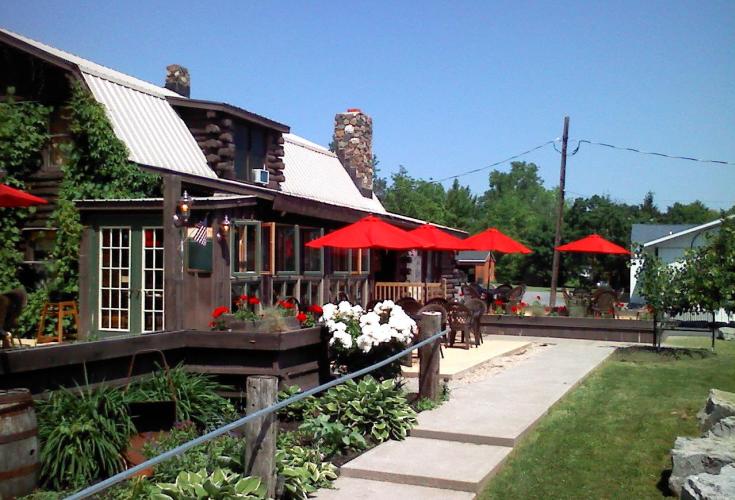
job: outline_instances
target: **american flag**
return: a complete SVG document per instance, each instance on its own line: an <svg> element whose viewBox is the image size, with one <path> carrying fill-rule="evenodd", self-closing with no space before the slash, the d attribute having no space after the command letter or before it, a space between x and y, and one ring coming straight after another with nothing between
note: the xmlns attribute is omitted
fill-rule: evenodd
<svg viewBox="0 0 735 500"><path fill-rule="evenodd" d="M207 232L208 226L206 218L198 222L195 226L196 230L192 236L192 240L202 246L207 246Z"/></svg>

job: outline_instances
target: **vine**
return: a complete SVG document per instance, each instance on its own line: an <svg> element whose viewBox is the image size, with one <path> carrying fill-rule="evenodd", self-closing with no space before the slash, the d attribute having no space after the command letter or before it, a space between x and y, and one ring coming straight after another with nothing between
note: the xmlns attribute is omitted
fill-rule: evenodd
<svg viewBox="0 0 735 500"><path fill-rule="evenodd" d="M51 109L34 102L16 101L14 95L16 90L10 86L6 91L6 101L0 103L0 176L3 183L19 189L26 188L24 180L40 168L42 161L41 152L49 140L47 121ZM21 240L21 230L26 219L36 209L0 208L0 291L11 289L19 286L18 273L24 257L19 248Z"/></svg>

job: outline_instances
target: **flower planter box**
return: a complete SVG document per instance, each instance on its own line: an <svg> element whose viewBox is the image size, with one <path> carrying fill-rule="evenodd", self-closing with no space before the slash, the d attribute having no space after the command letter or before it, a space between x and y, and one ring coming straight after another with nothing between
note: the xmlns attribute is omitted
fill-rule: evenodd
<svg viewBox="0 0 735 500"><path fill-rule="evenodd" d="M252 375L277 375L285 385L297 384L304 388L314 387L328 378L329 364L327 358L326 340L320 326L278 333L261 333L242 331L185 331L156 333L86 342L68 343L35 348L4 350L0 351L0 388L27 387L35 394L60 387L72 387L103 382L118 385L125 384L131 356L137 352L134 376L150 373L158 369L156 363L160 363L160 355L149 352L154 349L164 352L169 366L181 363L190 371L215 375L224 383L234 386L235 390L230 396L237 396L244 390L246 377Z"/></svg>
<svg viewBox="0 0 735 500"><path fill-rule="evenodd" d="M484 335L506 335L550 337L646 343L653 343L653 321L629 320L606 318L580 318L559 316L527 317L488 315L481 317L481 330Z"/></svg>
<svg viewBox="0 0 735 500"><path fill-rule="evenodd" d="M224 314L221 318L223 319L226 330L234 332L257 333L281 333L294 330L301 330L300 322L294 317L283 317L284 328L283 332L278 332L273 320L269 319L261 320L241 320L237 318L232 314Z"/></svg>

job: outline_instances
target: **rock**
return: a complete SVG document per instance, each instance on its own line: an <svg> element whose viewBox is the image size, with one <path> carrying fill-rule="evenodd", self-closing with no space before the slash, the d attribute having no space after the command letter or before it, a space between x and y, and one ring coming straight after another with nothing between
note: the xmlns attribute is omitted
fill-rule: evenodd
<svg viewBox="0 0 735 500"><path fill-rule="evenodd" d="M699 419L701 429L703 433L708 432L712 427L716 423L723 418L730 416L735 416L735 393L726 392L715 389L711 389L704 409L697 415Z"/></svg>
<svg viewBox="0 0 735 500"><path fill-rule="evenodd" d="M672 473L669 479L669 488L678 496L681 492L684 483L689 476L704 473L717 474L722 467L735 462L735 438L722 438L716 437L696 438L678 437L672 450Z"/></svg>
<svg viewBox="0 0 735 500"><path fill-rule="evenodd" d="M681 500L730 500L735 498L735 464L731 464L726 466L722 467L719 474L714 474L704 473L692 476L687 479L682 489L681 496Z"/></svg>
<svg viewBox="0 0 735 500"><path fill-rule="evenodd" d="M719 327L717 337L722 340L735 341L735 328L731 327Z"/></svg>
<svg viewBox="0 0 735 500"><path fill-rule="evenodd" d="M707 437L719 437L726 438L730 437L735 438L735 416L731 416L722 419L712 426L707 435Z"/></svg>

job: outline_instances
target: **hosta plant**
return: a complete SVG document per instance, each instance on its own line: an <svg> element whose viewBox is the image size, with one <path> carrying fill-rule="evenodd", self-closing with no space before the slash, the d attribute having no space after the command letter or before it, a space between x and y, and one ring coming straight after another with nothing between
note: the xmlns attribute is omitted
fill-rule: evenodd
<svg viewBox="0 0 735 500"><path fill-rule="evenodd" d="M156 484L157 492L151 497L156 500L197 500L262 499L266 498L265 488L260 479L255 477L245 477L224 469L216 469L212 474L208 475L205 469L198 472L181 472L177 477L175 483L160 483Z"/></svg>
<svg viewBox="0 0 735 500"><path fill-rule="evenodd" d="M368 444L363 436L356 429L347 427L343 423L339 422L331 421L328 416L322 414L305 420L299 427L299 431L313 438L313 442L320 451L328 456L332 456L336 454L353 450L359 451L367 448Z"/></svg>
<svg viewBox="0 0 735 500"><path fill-rule="evenodd" d="M392 379L380 382L368 376L357 382L351 380L330 389L318 400L318 408L320 413L328 417L330 421L339 422L348 428L379 442L389 439L402 440L416 423L416 414L409 404L403 393Z"/></svg>
<svg viewBox="0 0 735 500"><path fill-rule="evenodd" d="M289 405L279 410L278 414L281 419L285 421L302 421L313 415L315 411L316 399L314 396L310 396ZM297 385L292 385L277 393L279 402L294 396L301 392L301 388Z"/></svg>
<svg viewBox="0 0 735 500"><path fill-rule="evenodd" d="M283 498L305 500L309 494L313 493L320 488L329 487L337 477L335 466L328 462L323 462L321 453L317 450L299 446L279 447L276 453L277 474L283 479L284 490Z"/></svg>

